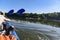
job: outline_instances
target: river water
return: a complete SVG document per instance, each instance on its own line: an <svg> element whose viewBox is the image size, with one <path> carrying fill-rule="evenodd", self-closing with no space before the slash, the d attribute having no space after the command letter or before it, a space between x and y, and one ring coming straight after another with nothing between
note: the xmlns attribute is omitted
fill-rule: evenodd
<svg viewBox="0 0 60 40"><path fill-rule="evenodd" d="M60 40L60 28L59 27L55 27L48 25L37 23L33 23L25 21L19 21L13 20L12 19L11 24L15 26L16 29L14 30L16 30L18 35L20 39L21 40Z"/></svg>

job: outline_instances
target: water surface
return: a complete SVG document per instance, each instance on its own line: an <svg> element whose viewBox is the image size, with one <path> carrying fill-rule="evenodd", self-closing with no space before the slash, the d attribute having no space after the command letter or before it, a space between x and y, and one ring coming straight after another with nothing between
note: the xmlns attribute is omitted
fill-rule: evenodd
<svg viewBox="0 0 60 40"><path fill-rule="evenodd" d="M35 23L31 22L33 23L25 21L19 21L13 20L11 21L12 25L14 25L16 29L14 30L16 30L18 34L20 39L23 40L60 40L60 28L58 27L56 27L52 26L39 23Z"/></svg>

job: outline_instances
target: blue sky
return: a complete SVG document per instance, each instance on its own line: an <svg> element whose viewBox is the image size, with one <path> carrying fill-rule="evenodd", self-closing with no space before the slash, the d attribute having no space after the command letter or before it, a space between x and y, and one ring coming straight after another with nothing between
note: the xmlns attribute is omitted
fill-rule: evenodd
<svg viewBox="0 0 60 40"><path fill-rule="evenodd" d="M42 13L55 12L60 12L60 0L0 0L0 11L4 11L7 12L12 9L16 10L14 11L16 12L18 12L16 11L22 8L26 9L25 10L25 12L27 12L32 13L30 12L35 13Z"/></svg>

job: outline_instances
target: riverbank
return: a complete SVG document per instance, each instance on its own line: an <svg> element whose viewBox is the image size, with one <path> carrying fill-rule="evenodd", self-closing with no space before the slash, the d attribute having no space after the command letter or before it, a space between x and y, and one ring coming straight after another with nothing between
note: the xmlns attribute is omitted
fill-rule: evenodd
<svg viewBox="0 0 60 40"><path fill-rule="evenodd" d="M39 23L39 24L45 24L46 25L54 26L54 27L60 27L60 22L56 22L56 21L50 21L50 20L33 20L33 19L14 19L14 20L17 20L19 22L19 21L26 21L26 22L31 22L31 23ZM12 19L13 20L13 19Z"/></svg>
<svg viewBox="0 0 60 40"><path fill-rule="evenodd" d="M57 27L60 27L60 13L56 12L58 13L54 12L56 13L52 13L42 14L38 14L34 13L36 14L30 13L17 14L15 13L10 15L6 14L6 17L11 18L9 19L20 20L32 22L39 23L43 24L50 25Z"/></svg>

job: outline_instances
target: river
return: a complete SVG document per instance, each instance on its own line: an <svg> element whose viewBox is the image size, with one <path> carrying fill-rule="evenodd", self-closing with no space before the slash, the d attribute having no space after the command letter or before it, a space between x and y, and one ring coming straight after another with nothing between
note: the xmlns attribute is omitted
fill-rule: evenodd
<svg viewBox="0 0 60 40"><path fill-rule="evenodd" d="M21 40L60 40L60 28L58 27L56 27L52 26L39 23L36 23L24 21L19 21L13 20L12 19L11 24L15 26L15 29L20 39Z"/></svg>

